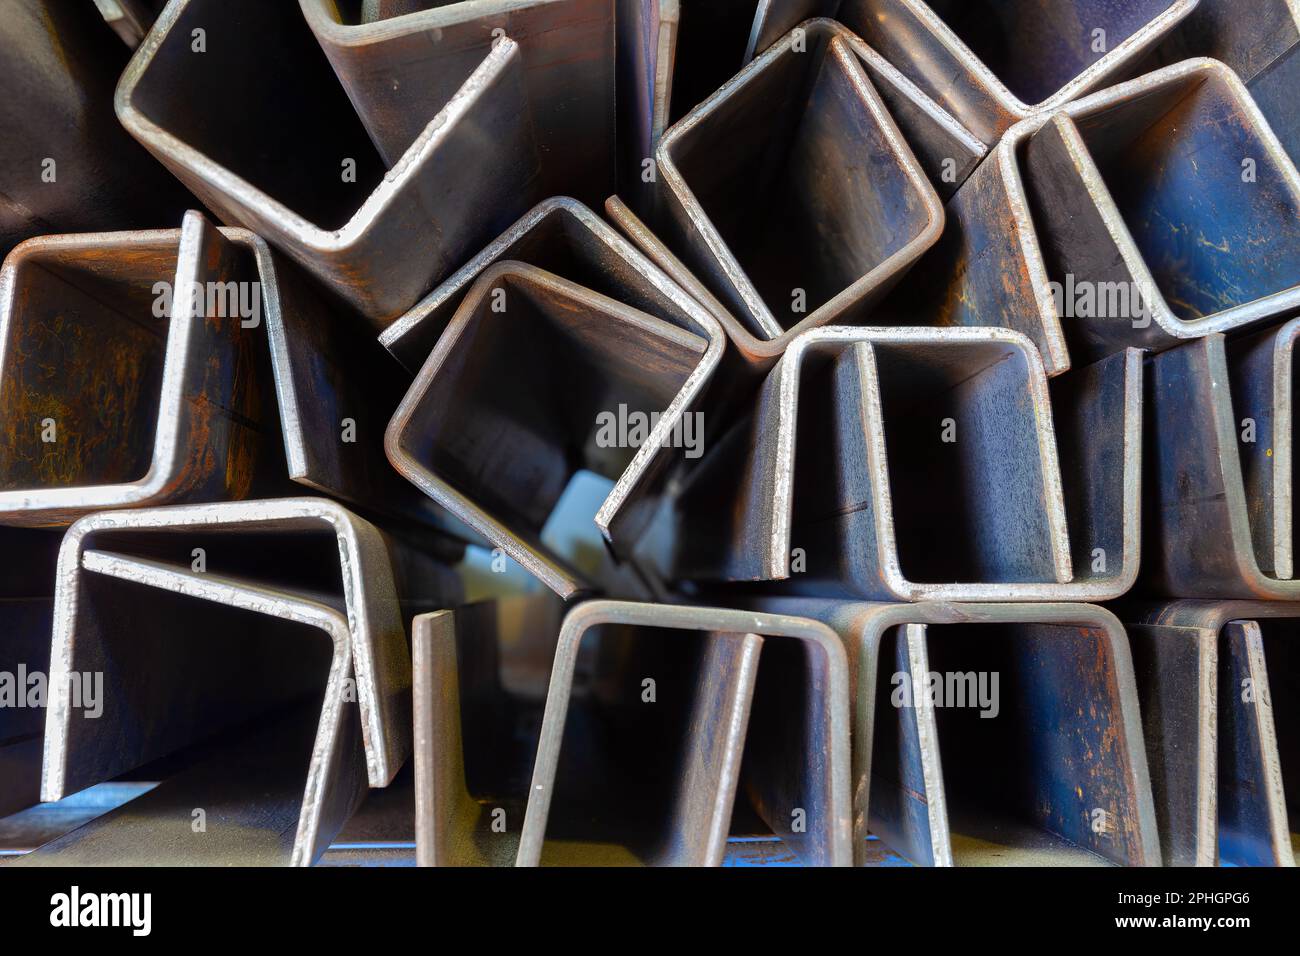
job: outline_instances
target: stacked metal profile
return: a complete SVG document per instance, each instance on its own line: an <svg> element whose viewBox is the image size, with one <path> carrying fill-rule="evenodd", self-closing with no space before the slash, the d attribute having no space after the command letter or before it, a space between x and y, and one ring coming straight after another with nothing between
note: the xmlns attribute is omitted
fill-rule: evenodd
<svg viewBox="0 0 1300 956"><path fill-rule="evenodd" d="M0 807L0 863L39 864L804 865L1293 865L1300 840L1300 584L1295 557L1293 399L1300 317L1300 113L1294 100L1300 16L1293 0L315 0L5 0L0 39Z"/></svg>

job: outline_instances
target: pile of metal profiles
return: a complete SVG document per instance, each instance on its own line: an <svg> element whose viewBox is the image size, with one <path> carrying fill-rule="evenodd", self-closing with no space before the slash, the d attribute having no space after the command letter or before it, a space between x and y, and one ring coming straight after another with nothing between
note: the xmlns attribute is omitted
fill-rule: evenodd
<svg viewBox="0 0 1300 956"><path fill-rule="evenodd" d="M1300 623L1293 410L1300 325L1300 112L1294 100L1300 7L1292 0L130 0L18 0L0 24L0 856L5 865L840 866L1293 866L1300 841Z"/></svg>
<svg viewBox="0 0 1300 956"><path fill-rule="evenodd" d="M0 272L0 405L6 425L0 432L0 525L63 526L84 513L109 508L294 493L290 480L370 509L427 525L453 525L392 472L383 458L382 432L403 391L383 351L347 323L349 317L255 235L241 229L215 229L197 212L189 212L181 229L39 237L23 243L7 257ZM359 438L347 444L334 440L350 421Z"/></svg>
<svg viewBox="0 0 1300 956"><path fill-rule="evenodd" d="M1013 127L948 204L948 226L935 249L882 309L892 323L917 314L938 325L1010 325L1030 337L1043 353L1050 375L1130 346L1159 351L1183 340L1281 318L1300 307L1296 270L1300 257L1300 179L1241 80L1216 61L1194 60L1176 64L1079 100L1051 114L1026 120Z"/></svg>
<svg viewBox="0 0 1300 956"><path fill-rule="evenodd" d="M507 37L492 45L449 97L438 102L419 96L424 112L418 134L393 155L372 142L299 10L289 4L247 0L192 0L169 3L127 67L117 90L116 107L121 124L208 206L229 223L246 226L299 263L381 328L532 204L537 186L539 145L526 115L523 63L518 45ZM477 173L448 190L444 183L467 167Z"/></svg>
<svg viewBox="0 0 1300 956"><path fill-rule="evenodd" d="M1125 609L1134 657L1162 849L1168 865L1294 866L1300 839L1300 714L1295 697L1299 675L1300 605L1289 602L1176 600L1163 603L1139 603Z"/></svg>

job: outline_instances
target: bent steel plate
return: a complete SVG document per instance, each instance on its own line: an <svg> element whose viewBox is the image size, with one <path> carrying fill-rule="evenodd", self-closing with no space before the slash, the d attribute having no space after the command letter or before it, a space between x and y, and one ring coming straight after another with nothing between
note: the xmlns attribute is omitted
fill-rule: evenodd
<svg viewBox="0 0 1300 956"><path fill-rule="evenodd" d="M1293 600L1300 596L1300 581L1293 580L1291 501L1292 444L1289 391L1282 391L1289 381L1294 323L1273 332L1230 345L1217 333L1156 356L1150 361L1148 434L1147 519L1148 559L1141 582L1150 594L1223 598Z"/></svg>
<svg viewBox="0 0 1300 956"><path fill-rule="evenodd" d="M896 600L1035 600L1060 594L1075 577L1048 384L1037 353L1025 337L1006 329L886 329L826 327L799 335L764 383L754 417L732 429L683 489L679 502L680 548L673 577L756 582L783 581L805 593L866 596ZM1139 358L1133 354L1092 375L1107 382L1105 388L1081 378L1063 429L1073 463L1095 454L1119 467L1099 485L1071 481L1075 522L1090 559L1075 594L1114 593L1126 589L1136 566ZM1120 564L1097 567L1093 551L1103 538ZM1091 420L1108 422L1108 433L1088 435ZM736 507L722 512L715 501L736 494ZM795 469L804 477L796 494Z"/></svg>
<svg viewBox="0 0 1300 956"><path fill-rule="evenodd" d="M198 212L189 212L179 230L52 236L27 241L12 253L0 271L0 402L7 424L0 437L0 524L52 525L104 508L255 496L292 490L284 478L367 508L462 535L467 532L391 472L382 450L382 430L404 387L388 357L290 263L245 229L213 228ZM54 362L77 372L52 378L45 371Z"/></svg>
<svg viewBox="0 0 1300 956"><path fill-rule="evenodd" d="M389 167L371 145L298 10L287 4L245 0L185 0L167 6L124 72L116 94L116 113L127 130L226 222L246 226L300 264L381 328L531 205L539 161L532 125L528 122L520 48L508 37L493 46L448 100L430 105L420 131ZM248 36L275 37L276 57L260 55ZM260 143L257 151L235 148L239 143ZM454 178L459 186L449 191L443 183ZM263 83L280 95L266 96Z"/></svg>
<svg viewBox="0 0 1300 956"><path fill-rule="evenodd" d="M517 862L530 867L546 861L544 846L561 764L561 755L582 639L605 627L659 644L684 639L672 631L698 632L702 657L690 703L691 717L679 761L683 768L666 834L661 837L666 851L653 862L718 864L722 857L738 775L743 777L761 817L800 858L814 865L848 865L852 860L849 777L849 683L844 648L829 628L808 619L746 611L591 600L569 612L560 631ZM761 671L760 650L786 645L785 637L799 641L801 665L783 656L779 673ZM644 676L633 667L609 694L643 700ZM799 700L800 714L791 711L791 700ZM797 689L787 686L792 678L803 685Z"/></svg>
<svg viewBox="0 0 1300 956"><path fill-rule="evenodd" d="M565 598L592 586L540 542L540 530L572 475L586 467L617 481L594 519L606 539L617 544L621 524L646 511L663 467L677 452L671 439L699 385L709 372L708 345L701 337L532 266L506 260L485 269L461 305L388 426L385 445L390 462L411 482ZM653 423L640 447L603 447L597 428L601 413L617 414L620 408L646 416ZM565 395L562 405L549 405L540 399L545 395Z"/></svg>
<svg viewBox="0 0 1300 956"><path fill-rule="evenodd" d="M942 205L846 40L825 21L777 43L664 135L657 149L660 213L655 222L667 231L667 244L698 271L704 284L730 311L717 316L741 356L758 368L770 367L799 332L836 321L860 318L939 237L945 220Z"/></svg>
<svg viewBox="0 0 1300 956"><path fill-rule="evenodd" d="M1297 623L1300 619L1300 603L1178 600L1161 604L1136 602L1123 608L1132 642L1147 734L1147 748L1166 865L1214 866L1221 861L1234 865L1293 866L1295 846L1300 845L1300 812L1295 795L1300 786L1300 714L1295 705Z"/></svg>
<svg viewBox="0 0 1300 956"><path fill-rule="evenodd" d="M1161 855L1130 652L1123 627L1111 612L1087 604L870 604L809 599L761 599L755 605L769 611L815 617L836 629L847 647L853 684L854 845L861 865L869 829L911 860L930 865L1091 865L1107 861L1124 865L1160 865ZM952 676L976 679L962 700L947 695Z"/></svg>
<svg viewBox="0 0 1300 956"><path fill-rule="evenodd" d="M1299 256L1300 177L1239 80L1219 62L1193 59L1076 101L1049 115L1029 119L1013 127L948 204L948 227L939 243L880 311L890 321L916 316L937 325L1009 325L1030 336L1043 353L1050 374L1058 374L1076 360L1092 361L1128 347L1164 350L1183 340L1278 318L1300 306L1300 289L1292 276Z"/></svg>
<svg viewBox="0 0 1300 956"><path fill-rule="evenodd" d="M58 525L97 509L161 503L195 497L245 497L269 472L262 450L274 434L275 412L259 393L253 328L214 296L192 296L193 288L231 290L242 276L237 250L197 213L187 213L182 229L44 237L23 242L5 261L0 276L0 398L6 414L0 457L0 520L7 524ZM63 375L49 375L51 367L62 367Z"/></svg>
<svg viewBox="0 0 1300 956"><path fill-rule="evenodd" d="M551 668L564 610L563 602L545 590L540 594L483 601L416 618L412 627L415 734L415 808L417 865L425 866L511 866L515 863ZM576 840L565 843L565 859L580 861L601 849ZM618 776L610 763L600 763L600 773Z"/></svg>
<svg viewBox="0 0 1300 956"><path fill-rule="evenodd" d="M361 800L367 783L360 768L366 763L356 711L344 705L353 657L347 617L327 605L217 574L201 574L165 563L98 550L82 550L75 575L101 576L284 620L317 632L331 643L331 658L306 773L287 863L303 867L318 858ZM68 688L57 685L51 697L45 748L47 757L56 761L52 773L47 759L41 798L52 801L162 755L157 737L137 742L137 749L124 747L119 737L140 732L136 717L141 700L103 703L106 713L75 722ZM56 623L54 654L53 682L63 680L102 655L115 655L103 632L93 635L105 643L95 649L84 646L93 639L83 618L74 637ZM191 837L176 848L150 841L151 859L166 862L168 849L190 864L227 851L224 826L214 828L218 839L208 840L206 830L189 829ZM253 629L266 643L279 639L294 652L276 666L286 691L307 691L306 675L318 676L289 635ZM192 711L173 699L153 720L186 724L195 736L218 729L225 721L193 721ZM101 665L111 690L120 696L133 696L122 685L138 681L119 658ZM156 653L139 655L133 666L156 671L178 661ZM238 846L254 844L258 828L240 826L232 834ZM164 677L179 690L188 686L179 666ZM182 807L179 820L183 836L191 812ZM186 668L211 665L198 655L186 663ZM173 627L181 616L174 605L165 621ZM98 591L100 583L84 585L83 599ZM296 665L304 677L289 678L283 673ZM162 738L177 745L175 724ZM104 736L88 732L104 719ZM187 635L191 640L207 628L206 622ZM148 642L152 628L147 624L139 637ZM231 767L218 780L239 772ZM210 672L194 680L212 681ZM262 713L258 722L275 723ZM111 747L112 763L103 760ZM280 760L297 765L281 752ZM192 804L207 810L205 801ZM132 596L148 601L137 590ZM69 586L82 591L79 581Z"/></svg>
<svg viewBox="0 0 1300 956"><path fill-rule="evenodd" d="M815 31L836 30L861 61L876 89L941 199L949 199L987 154L989 147L861 38L833 20L811 19L837 4L837 0L794 0L762 0L758 6L748 62L758 53L762 53L795 27Z"/></svg>
<svg viewBox="0 0 1300 956"><path fill-rule="evenodd" d="M371 786L386 786L410 751L410 668L389 545L374 526L324 499L282 499L101 513L81 519L69 531L60 550L41 797L50 801L155 759L308 690L319 672L303 665L304 641L279 639L217 614L186 615L177 597L197 598L267 617L267 626L285 620L329 636L333 650L293 862L309 863L329 842L322 819L341 826L360 794L332 781L359 779L362 764ZM114 633L118 614L132 595L139 620L152 606L161 625L187 615L194 640L179 643L169 631ZM101 671L110 691L103 699L104 713L92 717L76 705L74 674ZM187 566L191 543L201 536L212 553L213 571ZM286 579L310 580L341 595L322 599L315 587L277 584ZM267 577L266 583L221 571L242 564ZM231 652L243 646L246 653L270 655L261 668ZM304 550L292 561L274 545L275 537ZM235 557L218 542L238 542L243 535L250 546ZM112 577L135 585L115 591L104 583ZM356 720L345 718L354 695L358 705ZM351 771L347 748L355 752L358 772ZM357 731L353 748L347 730L353 722ZM300 556L314 552L310 567Z"/></svg>

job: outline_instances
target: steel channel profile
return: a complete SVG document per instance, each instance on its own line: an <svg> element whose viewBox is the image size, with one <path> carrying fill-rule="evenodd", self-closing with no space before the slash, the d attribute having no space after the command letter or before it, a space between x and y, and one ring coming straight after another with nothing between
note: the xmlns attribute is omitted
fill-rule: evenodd
<svg viewBox="0 0 1300 956"><path fill-rule="evenodd" d="M11 253L0 272L0 376L6 426L2 435L5 478L0 496L0 522L13 525L59 525L97 509L164 503L189 497L243 497L258 482L266 407L251 382L256 381L254 329L244 327L238 315L219 317L209 303L187 294L172 302L168 317L154 318L155 285L167 281L180 290L243 279L235 247L192 212L181 229L43 237L26 241ZM55 364L65 373L50 379L40 369Z"/></svg>
<svg viewBox="0 0 1300 956"><path fill-rule="evenodd" d="M371 143L302 17L290 4L243 0L185 0L167 6L124 72L116 93L116 111L123 126L225 221L249 228L297 262L382 329L535 201L539 158L532 125L526 121L525 77L518 46L507 37L492 47L450 98L432 106L421 130L390 166ZM276 38L276 57L263 56L248 40L249 35ZM256 152L233 147L241 141L263 144ZM196 52L194 30L203 31L204 52ZM441 184L454 176L461 187L447 191Z"/></svg>
<svg viewBox="0 0 1300 956"><path fill-rule="evenodd" d="M1131 656L1124 628L1111 612L1089 604L974 604L939 602L881 604L812 599L762 598L754 607L823 620L839 634L847 649L853 696L854 845L859 866L864 862L868 831L911 861L923 865L1160 865L1161 856ZM948 675L986 680L983 692L968 683L964 697L948 697Z"/></svg>
<svg viewBox="0 0 1300 956"><path fill-rule="evenodd" d="M90 4L60 0L32 0L8 5L0 24L0 87L11 93L0 102L0 121L6 130L18 131L0 141L0 257L24 239L47 233L147 227L178 218L192 200L120 127L112 110L112 91L130 55ZM118 170L131 170L130 176L114 174Z"/></svg>
<svg viewBox="0 0 1300 956"><path fill-rule="evenodd" d="M1254 99L1294 162L1300 163L1300 125L1293 108L1294 91L1300 82L1300 0L1253 0L1245 7L1237 0L1200 0L1196 10L1165 39L1159 51L1166 60L1175 61L1197 56L1207 56L1221 61L1234 70L1247 85Z"/></svg>
<svg viewBox="0 0 1300 956"><path fill-rule="evenodd" d="M537 205L382 333L379 341L406 367L417 372L448 325L475 280L492 264L501 260L522 261L555 274L684 329L703 333L710 342L702 373L693 384L696 393L705 386L725 347L725 338L718 321L581 202L568 197L554 197Z"/></svg>
<svg viewBox="0 0 1300 956"><path fill-rule="evenodd" d="M416 617L412 624L416 862L422 866L510 866L515 863L552 662L564 612L564 603L548 592L482 601ZM576 844L569 848L581 855L584 848Z"/></svg>
<svg viewBox="0 0 1300 956"><path fill-rule="evenodd" d="M477 278L389 424L384 444L391 464L414 485L566 599L593 586L539 541L543 525L572 476L584 467L617 481L594 519L607 541L618 543L620 527L638 526L651 511L659 490L653 478L681 450L672 448L672 433L711 369L710 343L696 334L535 267L507 260L490 266ZM648 416L663 412L639 448L601 448L596 444L597 415L622 406ZM545 394L566 394L563 408L538 401ZM581 459L573 461L572 449L581 449Z"/></svg>
<svg viewBox="0 0 1300 956"><path fill-rule="evenodd" d="M832 15L856 33L991 147L1016 122L1047 113L1100 88L1135 74L1158 43L1196 8L1197 0L1015 0L988 5L954 0L842 0Z"/></svg>
<svg viewBox="0 0 1300 956"><path fill-rule="evenodd" d="M1298 325L1294 320L1270 331L1230 342L1217 333L1158 355L1150 363L1151 410L1148 440L1148 559L1142 582L1147 593L1236 599L1295 600L1300 597L1300 581L1294 580L1293 439L1291 384L1294 378L1294 343Z"/></svg>
<svg viewBox="0 0 1300 956"><path fill-rule="evenodd" d="M448 102L503 35L518 45L525 108L515 121L535 131L540 160L538 194L551 195L582 191L583 198L595 202L613 189L615 126L615 10L612 0L472 0L457 3L403 2L362 5L359 16L347 15L345 6L330 0L299 0L300 9L384 160L394 168L427 123L427 104ZM462 180L469 164L454 167ZM490 195L499 206L504 198L494 191ZM510 219L522 213L527 206L516 209Z"/></svg>
<svg viewBox="0 0 1300 956"><path fill-rule="evenodd" d="M620 705L640 709L645 676L636 652L660 651L690 640L701 662L685 695L678 681L659 680L657 693L690 711L670 784L655 815L661 819L645 848L627 848L645 862L663 865L718 865L723 857L736 790L743 785L765 823L807 865L849 865L852 860L849 776L849 683L844 648L830 628L816 622L788 616L734 610L590 600L567 613L559 636L516 864L533 866L550 862L550 819L563 813L566 771L576 773L560 746L578 744L564 732L575 706L575 673L583 640L597 638L602 652L610 639L626 642L609 655L627 654L634 662L605 691ZM598 805L604 815L618 812L606 801ZM801 701L798 711L791 711L791 700ZM765 669L760 657L774 657Z"/></svg>
<svg viewBox="0 0 1300 956"><path fill-rule="evenodd" d="M1183 340L1283 316L1300 294L1288 271L1296 258L1295 210L1300 208L1300 179L1238 79L1219 63L1196 59L1168 67L1069 104L1050 116L1032 118L1013 127L948 204L948 226L938 244L878 313L888 321L924 316L928 325L1012 326L1035 340L1051 375L1131 346L1160 351ZM1256 180L1243 182L1243 158L1255 161ZM1079 296L1079 290L1094 292L1091 307Z"/></svg>
<svg viewBox="0 0 1300 956"><path fill-rule="evenodd" d="M404 388L388 357L296 269L244 229L214 228L198 212L189 212L180 229L38 237L16 247L0 270L0 399L8 424L0 443L6 465L0 492L0 524L56 526L95 510L292 492L290 480L380 513L399 516L451 533L466 532L389 470L379 437ZM166 304L169 316L156 316L159 283L182 295ZM51 363L67 365L80 373L47 380L40 370ZM340 442L343 420L351 418L361 438L355 443ZM45 418L53 419L55 442L41 441ZM205 290L202 302L191 293L196 282ZM95 440L106 423L113 439ZM251 304L252 319L234 313Z"/></svg>
<svg viewBox="0 0 1300 956"><path fill-rule="evenodd" d="M1292 402L1296 362L1296 341L1300 333L1300 318L1227 343L1234 417L1244 428L1248 422L1255 430L1254 441L1239 443L1241 466L1257 562L1262 571L1284 581L1294 577L1294 524L1293 507L1294 467Z"/></svg>
<svg viewBox="0 0 1300 956"><path fill-rule="evenodd" d="M835 21L815 18L825 2L798 0L789 4L779 0L760 0L751 43L758 53L763 52L794 28L801 26L806 31L835 30L842 37L861 62L874 86L941 199L947 201L970 175L988 153L989 147L887 60L856 35ZM746 63L756 54L752 49Z"/></svg>
<svg viewBox="0 0 1300 956"><path fill-rule="evenodd" d="M418 579L377 528L331 501L303 498L105 512L82 518L69 529L59 553L41 791L42 800L53 801L255 719L265 720L279 706L304 698L320 702L304 790L298 782L292 848L273 835L283 813L268 812L271 834L216 826L190 841L190 803L174 818L152 821L156 837L138 852L192 862L247 850L259 861L308 865L322 853L369 787L386 787L411 751L411 677L398 585L423 602L456 597L449 572L427 566ZM104 674L103 712L92 717L74 698L70 677L97 672ZM201 540L210 568L195 569L190 559L193 542ZM322 637L331 649L327 668L322 665ZM184 640L173 633L179 619L187 621ZM139 834L127 825L120 837L130 840Z"/></svg>
<svg viewBox="0 0 1300 956"><path fill-rule="evenodd" d="M656 151L658 170L655 227L662 230L666 243L727 309L717 317L741 356L758 370L770 367L794 337L809 328L862 317L940 236L944 221L943 206L848 43L830 24L822 23L791 34L756 59L663 136ZM643 243L643 249L673 276L672 265Z"/></svg>
<svg viewBox="0 0 1300 956"><path fill-rule="evenodd" d="M1181 340L1279 318L1300 307L1300 176L1239 78L1218 61L1190 59L1065 107L1036 129L1016 128L1007 137L1023 145L1029 200L1049 274L1070 294L1068 277L1104 290L1118 283L1138 290L1149 314L1062 320L1072 352L1092 360L1128 344L1158 351Z"/></svg>
<svg viewBox="0 0 1300 956"><path fill-rule="evenodd" d="M1294 703L1297 677L1296 626L1300 619L1300 604L1283 602L1175 600L1164 603L1138 603L1124 609L1133 650L1164 857L1167 865L1295 866L1295 848L1300 844L1300 715Z"/></svg>
<svg viewBox="0 0 1300 956"><path fill-rule="evenodd" d="M1139 560L1142 396L1141 355L1134 349L1049 384L1032 343L1008 329L882 329L827 327L800 336L765 380L754 413L718 442L675 500L677 522L688 528L664 576L704 581L765 582L764 589L899 601L939 600L1038 601L1113 599L1133 586ZM726 513L707 503L731 495L737 506Z"/></svg>

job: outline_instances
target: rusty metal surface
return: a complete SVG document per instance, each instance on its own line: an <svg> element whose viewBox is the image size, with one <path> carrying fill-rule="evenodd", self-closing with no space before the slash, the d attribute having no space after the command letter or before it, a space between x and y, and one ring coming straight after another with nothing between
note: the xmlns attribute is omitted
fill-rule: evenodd
<svg viewBox="0 0 1300 956"><path fill-rule="evenodd" d="M0 524L64 525L83 513L108 508L291 493L295 482L383 514L464 536L465 530L394 474L383 457L382 432L405 387L398 368L340 307L321 294L297 268L245 229L216 228L192 211L179 229L47 237L29 240L9 255L0 274L0 402L5 421L0 437ZM358 440L343 442L342 429L350 420ZM204 296L190 294L199 282Z"/></svg>
<svg viewBox="0 0 1300 956"><path fill-rule="evenodd" d="M854 847L862 863L868 829L909 860L928 865L1159 865L1161 857L1132 664L1124 629L1112 613L1088 604L967 604L940 602L889 604L770 598L755 602L765 610L825 620L840 636L847 649L853 696ZM920 690L932 674L1000 674L996 716L985 719L976 707L931 698ZM902 684L915 688L911 706L897 695Z"/></svg>
<svg viewBox="0 0 1300 956"><path fill-rule="evenodd" d="M1010 0L1003 2L946 0L842 0L833 15L893 63L990 146L1015 122L1046 112L1131 75L1160 40L1196 8L1198 0ZM1105 31L1099 45L1096 30Z"/></svg>
<svg viewBox="0 0 1300 956"><path fill-rule="evenodd" d="M365 785L386 786L411 750L410 667L399 598L424 604L455 600L456 590L447 573L425 559L413 565L372 525L325 499L284 499L99 513L79 520L67 533L59 557L41 796L52 801L283 706L301 696L320 701L291 863L307 864L320 854L355 806ZM83 673L100 673L107 689L99 715L77 707L69 677ZM177 641L172 631L177 620L186 620L186 641ZM196 541L205 555L202 569L192 564ZM210 604L196 614L195 600Z"/></svg>
<svg viewBox="0 0 1300 956"><path fill-rule="evenodd" d="M119 121L163 164L227 222L245 226L298 262L381 329L533 203L539 159L533 126L525 121L524 67L518 45L508 38L491 47L446 100L431 102L417 135L387 163L356 117L299 10L288 4L243 0L189 0L168 5L136 53L119 82L115 101ZM275 37L274 57L257 52L249 37ZM206 30L206 52L192 52L194 29ZM457 190L440 188L445 178L460 176ZM343 175L346 160L356 162L351 182ZM256 150L239 148L241 143L258 143ZM418 245L421 255L405 254Z"/></svg>
<svg viewBox="0 0 1300 956"><path fill-rule="evenodd" d="M659 749L657 760L672 760L673 773L652 776L660 803L637 824L623 820L623 833L644 829L648 819L658 823L631 852L632 858L663 865L719 864L737 785L748 794L766 824L809 865L851 864L849 754L849 678L843 646L827 626L790 616L721 609L590 600L569 611L560 630L517 859L518 865L547 865L552 811L562 812L566 778L593 782L600 779L583 774L585 746L565 730L570 712L582 703L574 682L584 639L597 645L596 657L614 672L596 670L583 684L599 703L622 715L613 723L634 741L647 720L643 696L650 661L663 702L674 701L685 720L681 744ZM664 648L694 649L698 663L673 681L662 675L672 669ZM611 814L609 800L585 804L588 814L603 806ZM666 719L650 719L662 734ZM764 669L763 656L774 658Z"/></svg>
<svg viewBox="0 0 1300 956"><path fill-rule="evenodd" d="M654 490L656 461L684 453L670 446L669 434L709 370L709 344L700 336L527 264L505 260L487 268L477 279L389 424L385 445L392 465L416 486L566 599L594 586L540 542L540 530L574 473L585 468L618 482L594 519L606 539L618 542L618 523ZM621 405L645 415L662 413L640 447L600 447L597 438L597 414Z"/></svg>
<svg viewBox="0 0 1300 956"><path fill-rule="evenodd" d="M717 316L739 354L758 368L770 367L798 333L833 322L859 320L939 236L945 219L941 203L850 46L829 23L821 23L777 43L664 134L657 149L659 211L655 221L667 244L730 311Z"/></svg>
<svg viewBox="0 0 1300 956"><path fill-rule="evenodd" d="M1300 717L1292 701L1297 672L1295 651L1300 604L1289 602L1177 600L1163 603L1136 602L1124 608L1138 666L1138 685L1148 729L1147 742L1162 843L1167 865L1293 866L1300 809L1295 794L1300 782Z"/></svg>
<svg viewBox="0 0 1300 956"><path fill-rule="evenodd" d="M238 250L196 213L189 213L181 230L149 231L44 237L27 241L10 254L0 272L0 401L6 410L0 436L0 520L7 524L58 525L96 509L208 497L244 497L262 479L257 471L267 439L260 422L275 419L270 396L258 392L254 333L237 315L219 315L214 301L183 294L161 318L153 307L159 281L179 290L240 279Z"/></svg>

